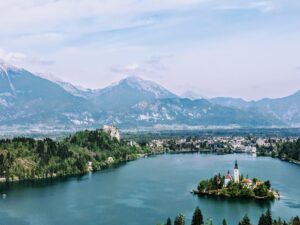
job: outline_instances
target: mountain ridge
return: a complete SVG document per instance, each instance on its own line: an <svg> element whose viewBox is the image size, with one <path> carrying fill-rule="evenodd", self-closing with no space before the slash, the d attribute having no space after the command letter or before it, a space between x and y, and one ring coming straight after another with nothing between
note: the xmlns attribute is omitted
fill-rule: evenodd
<svg viewBox="0 0 300 225"><path fill-rule="evenodd" d="M23 69L0 64L0 126L29 125L42 124L54 126L93 128L109 123L124 128L152 127L177 125L227 127L285 127L300 126L300 109L297 103L300 102L300 90L293 95L277 99L263 99L259 101L246 101L242 99L221 97L210 99L192 99L180 97L155 82L146 80L136 76L130 76L105 88L93 89L85 89L60 80L47 79L39 74L35 74Z"/></svg>

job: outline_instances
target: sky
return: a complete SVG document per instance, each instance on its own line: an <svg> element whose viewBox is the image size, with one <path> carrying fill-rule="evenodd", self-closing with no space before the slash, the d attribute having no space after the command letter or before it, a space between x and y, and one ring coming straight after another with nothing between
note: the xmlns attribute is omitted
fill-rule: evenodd
<svg viewBox="0 0 300 225"><path fill-rule="evenodd" d="M203 97L227 96L255 100L267 97L275 98L289 95L300 90L300 0L126 0L11 0L9 1L0 1L0 60L36 72L50 74L62 80L88 88L102 88L127 76L133 75L155 81L178 95L188 91Z"/></svg>

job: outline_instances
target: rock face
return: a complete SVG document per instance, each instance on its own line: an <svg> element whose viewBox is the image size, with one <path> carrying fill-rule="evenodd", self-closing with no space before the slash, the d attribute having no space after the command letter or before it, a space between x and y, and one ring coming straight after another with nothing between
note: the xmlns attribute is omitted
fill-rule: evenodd
<svg viewBox="0 0 300 225"><path fill-rule="evenodd" d="M113 157L108 157L106 161L109 165L110 164L114 163L114 161Z"/></svg>
<svg viewBox="0 0 300 225"><path fill-rule="evenodd" d="M121 137L119 132L117 128L111 125L104 125L103 127L103 131L110 135L111 137L112 138L116 138L119 142L121 138Z"/></svg>

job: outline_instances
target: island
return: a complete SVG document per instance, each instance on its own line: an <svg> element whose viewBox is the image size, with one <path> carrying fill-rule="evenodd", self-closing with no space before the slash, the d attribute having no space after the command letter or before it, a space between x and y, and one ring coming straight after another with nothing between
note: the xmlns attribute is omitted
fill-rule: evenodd
<svg viewBox="0 0 300 225"><path fill-rule="evenodd" d="M263 181L256 178L250 179L239 174L238 164L235 160L234 173L232 177L229 170L226 176L219 174L210 179L200 181L197 189L192 191L193 194L196 194L201 196L205 195L210 196L224 197L233 198L244 198L263 199L267 200L278 199L280 198L279 192L272 189L270 181Z"/></svg>

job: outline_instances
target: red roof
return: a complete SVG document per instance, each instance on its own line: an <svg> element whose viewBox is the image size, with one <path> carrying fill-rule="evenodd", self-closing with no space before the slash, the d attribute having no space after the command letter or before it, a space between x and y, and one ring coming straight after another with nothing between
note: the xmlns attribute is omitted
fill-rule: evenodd
<svg viewBox="0 0 300 225"><path fill-rule="evenodd" d="M225 178L226 179L231 179L231 175L229 174L227 174Z"/></svg>

